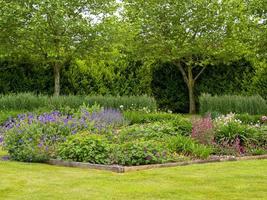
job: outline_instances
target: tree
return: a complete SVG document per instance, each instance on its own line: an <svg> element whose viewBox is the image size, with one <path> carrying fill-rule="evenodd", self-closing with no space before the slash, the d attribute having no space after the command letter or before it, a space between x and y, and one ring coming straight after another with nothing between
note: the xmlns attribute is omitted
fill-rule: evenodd
<svg viewBox="0 0 267 200"><path fill-rule="evenodd" d="M267 60L267 1L263 0L252 0L249 5L251 17L254 22L254 23L256 26L253 30L254 36L253 41L256 46L255 48L257 53L260 58L260 59Z"/></svg>
<svg viewBox="0 0 267 200"><path fill-rule="evenodd" d="M253 60L256 71L255 75L252 80L253 80L251 87L251 93L255 94L256 93L257 93L267 100L267 1L265 0L252 0L247 3L249 4L250 18L254 25L253 28L251 35L251 47L252 45L255 53Z"/></svg>
<svg viewBox="0 0 267 200"><path fill-rule="evenodd" d="M241 0L234 1L230 0L217 1L203 0L184 0L180 1L174 0L126 0L124 4L125 14L128 21L132 26L132 29L136 31L136 39L140 54L149 60L160 60L174 64L183 76L183 79L187 86L190 106L189 113L195 113L196 109L194 89L198 79L204 71L208 64L212 64L218 60L230 61L238 58L249 50L243 41L242 35L246 33L247 27L246 4Z"/></svg>
<svg viewBox="0 0 267 200"><path fill-rule="evenodd" d="M13 53L21 54L25 52L40 59L44 62L52 67L54 72L54 95L58 96L60 93L60 72L66 62L74 57L78 58L95 52L99 49L103 49L105 44L103 43L108 38L104 38L106 29L103 29L103 23L108 23L113 14L116 10L116 2L109 0L100 0L96 1L92 0L31 0L15 0L11 1L5 0L1 0L1 7L0 24L1 32L0 41L1 43L0 50L11 49Z"/></svg>

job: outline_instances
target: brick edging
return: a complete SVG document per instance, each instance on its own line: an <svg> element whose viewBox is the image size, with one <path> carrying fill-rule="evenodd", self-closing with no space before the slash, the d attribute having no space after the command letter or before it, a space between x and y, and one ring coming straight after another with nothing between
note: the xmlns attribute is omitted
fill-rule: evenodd
<svg viewBox="0 0 267 200"><path fill-rule="evenodd" d="M144 165L136 166L132 166L112 165L106 165L94 164L78 162L67 161L52 159L47 162L47 164L55 165L59 166L72 167L84 168L93 169L103 170L110 171L118 173L123 173L127 172L144 170L148 169L159 168L169 167L182 166L196 164L201 164L217 162L237 161L242 160L250 160L267 159L267 153L266 155L252 156L236 157L232 156L226 157L211 158L206 160L197 160L178 162L170 163L158 164Z"/></svg>

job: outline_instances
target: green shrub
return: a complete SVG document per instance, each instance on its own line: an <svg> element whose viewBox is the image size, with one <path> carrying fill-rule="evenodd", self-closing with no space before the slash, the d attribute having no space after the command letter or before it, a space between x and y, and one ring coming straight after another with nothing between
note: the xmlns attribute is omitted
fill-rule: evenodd
<svg viewBox="0 0 267 200"><path fill-rule="evenodd" d="M215 140L218 141L216 142L221 144L225 143L231 145L235 145L237 139L241 140L240 141L240 145L244 145L249 143L256 139L256 138L258 134L258 129L242 123L238 121L230 121L230 122L223 124L217 125L217 126L215 130Z"/></svg>
<svg viewBox="0 0 267 200"><path fill-rule="evenodd" d="M175 152L179 154L183 154L188 156L192 156L192 157L205 159L212 153L212 149L211 148L204 145L198 143L189 137L187 137L180 135L176 135L178 136L168 138L167 141L164 141L168 144L168 148L169 148L171 152Z"/></svg>
<svg viewBox="0 0 267 200"><path fill-rule="evenodd" d="M191 121L187 118L181 117L180 118L176 118L175 120L170 121L171 126L173 126L176 132L177 132L182 135L187 136L191 135L193 126Z"/></svg>
<svg viewBox="0 0 267 200"><path fill-rule="evenodd" d="M165 149L168 149L171 153L186 155L194 157L202 158L206 158L211 154L211 149L194 141L189 137L187 137L188 133L186 132L189 128L185 126L184 128L181 123L178 127L179 123L176 124L172 121L168 121L163 123L158 122L154 123L138 125L134 125L123 129L119 132L118 137L120 143L129 142L133 142L141 140L150 141L155 141L160 142L165 145ZM190 125L190 131L192 128L192 124Z"/></svg>
<svg viewBox="0 0 267 200"><path fill-rule="evenodd" d="M84 104L91 106L95 104L99 105L106 108L114 108L124 110L141 110L149 112L157 110L155 99L145 96L115 96L117 97L109 96L71 96L73 95L65 96L59 96L59 97L40 95L34 95L30 93L21 93L19 94L0 95L0 110L23 110L32 111L36 109L45 108L52 110L59 110L65 107L73 108L77 109Z"/></svg>
<svg viewBox="0 0 267 200"><path fill-rule="evenodd" d="M167 161L171 159L171 156L168 150L167 151L163 144L157 141L150 140L150 141L135 140L137 141L127 142L122 144L118 146L115 145L113 149L114 160L116 160L115 163L122 165L138 165L151 164L162 163Z"/></svg>
<svg viewBox="0 0 267 200"><path fill-rule="evenodd" d="M165 113L163 112L149 113L137 111L127 111L123 113L125 118L132 124L136 124L147 123L159 121L174 120L177 118L179 118L182 116L175 114Z"/></svg>
<svg viewBox="0 0 267 200"><path fill-rule="evenodd" d="M200 113L202 114L209 113L213 113L215 112L223 114L227 114L231 112L239 114L243 114L247 113L252 115L263 114L267 113L267 107L266 102L262 97L258 96L239 96L235 95L213 96L206 94L202 94L200 98Z"/></svg>
<svg viewBox="0 0 267 200"><path fill-rule="evenodd" d="M127 127L126 127L121 130L120 131L118 137L121 142L124 142L136 140L140 139L151 140L151 139L160 140L165 137L168 136L172 136L178 134L180 134L179 133L175 131L174 127L170 126L168 125L170 124L163 124L159 122L155 122L157 123L144 124L140 125L134 125Z"/></svg>
<svg viewBox="0 0 267 200"><path fill-rule="evenodd" d="M127 141L139 139L144 138L142 139L148 140L152 139L159 140L166 137L180 135L190 135L192 130L192 126L191 122L187 119L182 119L182 118L178 120L159 122L158 122L143 124L138 124L130 126L124 128L120 131L118 136L120 141Z"/></svg>
<svg viewBox="0 0 267 200"><path fill-rule="evenodd" d="M241 121L246 124L257 124L261 123L261 119L262 115L257 115L241 114L236 114L235 117L235 119L237 119Z"/></svg>
<svg viewBox="0 0 267 200"><path fill-rule="evenodd" d="M92 134L85 132L79 134L67 137L66 141L58 146L58 156L60 159L81 162L87 162L97 164L109 164L110 162L109 158L110 156L110 145L107 139L104 136Z"/></svg>
<svg viewBox="0 0 267 200"><path fill-rule="evenodd" d="M0 111L0 125L7 121L8 119L18 117L16 116L22 112L20 111Z"/></svg>

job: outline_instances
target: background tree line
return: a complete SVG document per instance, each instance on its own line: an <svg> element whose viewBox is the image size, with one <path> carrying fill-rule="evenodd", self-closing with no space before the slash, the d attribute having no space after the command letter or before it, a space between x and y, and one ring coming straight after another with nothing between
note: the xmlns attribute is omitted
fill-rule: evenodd
<svg viewBox="0 0 267 200"><path fill-rule="evenodd" d="M253 94L257 93L266 98L267 90L266 43L267 34L266 21L267 2L263 0L241 0L233 1L229 0L217 1L198 0L194 1L156 0L95 1L85 0L63 1L59 0L17 1L1 0L0 30L0 87L1 93L20 92L32 92L58 95L63 94L82 94L137 95L145 94L154 96L162 109L180 112L196 112L199 94L204 92L214 94Z"/></svg>

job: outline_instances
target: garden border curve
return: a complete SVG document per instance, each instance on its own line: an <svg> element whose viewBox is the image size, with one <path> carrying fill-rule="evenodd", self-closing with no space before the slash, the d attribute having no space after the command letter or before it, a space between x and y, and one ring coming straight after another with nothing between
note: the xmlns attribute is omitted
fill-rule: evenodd
<svg viewBox="0 0 267 200"><path fill-rule="evenodd" d="M252 160L267 159L267 154L263 155L238 157L232 156L223 157L211 158L204 160L196 160L180 162L169 163L159 164L152 164L148 165L132 166L112 165L104 165L87 163L79 162L66 161L54 159L48 160L47 164L59 166L72 167L73 167L102 170L110 171L118 173L124 173L133 171L137 171L150 169L159 168L169 167L182 166L196 164L201 164L219 162L235 161L248 160Z"/></svg>

